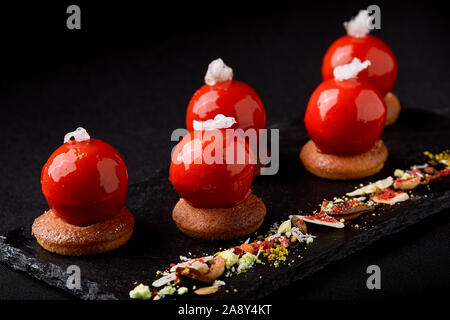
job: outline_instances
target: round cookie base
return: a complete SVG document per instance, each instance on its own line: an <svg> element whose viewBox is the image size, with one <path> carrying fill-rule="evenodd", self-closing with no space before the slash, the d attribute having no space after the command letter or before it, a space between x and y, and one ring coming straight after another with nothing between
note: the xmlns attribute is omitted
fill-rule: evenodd
<svg viewBox="0 0 450 320"><path fill-rule="evenodd" d="M185 234L191 237L213 240L229 239L246 235L256 231L261 225L266 214L266 208L262 200L254 194L250 194L244 201L234 206L226 208L200 208L194 207L182 198L178 201L173 210L172 217L178 228Z"/></svg>
<svg viewBox="0 0 450 320"><path fill-rule="evenodd" d="M365 153L353 156L341 156L321 153L317 151L317 147L311 139L303 147L299 156L306 169L311 173L320 177L335 180L345 180L363 178L376 174L382 169L388 156L388 150L384 143L380 140L376 142L372 149Z"/></svg>
<svg viewBox="0 0 450 320"><path fill-rule="evenodd" d="M120 212L111 218L86 226L79 226L68 224L57 216L51 209L46 212L34 220L32 227L32 234L36 237L37 241L45 250L62 255L80 256L83 255L93 255L113 250L122 246L129 240L133 232L134 226L134 218L131 212L127 208L122 208Z"/></svg>

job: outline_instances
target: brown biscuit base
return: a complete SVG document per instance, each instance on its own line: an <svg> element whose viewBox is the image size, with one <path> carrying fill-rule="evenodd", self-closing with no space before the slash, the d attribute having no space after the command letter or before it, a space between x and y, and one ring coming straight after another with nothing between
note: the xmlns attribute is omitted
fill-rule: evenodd
<svg viewBox="0 0 450 320"><path fill-rule="evenodd" d="M199 238L215 240L220 239L229 239L249 234L257 230L261 225L266 214L266 208L262 200L253 194L250 194L246 200L232 207L224 208L198 208L191 206L185 199L180 199L173 209L172 217L179 229L185 234L194 238Z"/></svg>
<svg viewBox="0 0 450 320"><path fill-rule="evenodd" d="M380 171L382 168L388 156L388 151L384 143L380 140L376 142L372 149L365 153L353 156L341 156L329 154L319 153L316 146L312 140L309 140L303 147L300 153L300 158L307 170L311 173L320 177L335 180L339 180L356 179L370 176Z"/></svg>
<svg viewBox="0 0 450 320"><path fill-rule="evenodd" d="M110 219L104 220L88 226L78 226L69 224L64 221L55 215L53 211L49 210L34 220L32 227L32 233L36 238L38 243L45 249L51 252L63 255L75 255L75 256L96 254L106 252L118 248L127 242L133 233L134 225L134 217L128 209L123 208L120 212Z"/></svg>
<svg viewBox="0 0 450 320"><path fill-rule="evenodd" d="M401 110L401 107L400 102L396 95L391 92L388 92L384 98L387 108L386 120L385 125L386 126L393 124L398 118Z"/></svg>

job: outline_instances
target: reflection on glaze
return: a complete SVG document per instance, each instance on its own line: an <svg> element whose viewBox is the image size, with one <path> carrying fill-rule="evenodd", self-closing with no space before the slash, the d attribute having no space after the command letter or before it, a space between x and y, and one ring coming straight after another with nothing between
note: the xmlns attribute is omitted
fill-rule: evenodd
<svg viewBox="0 0 450 320"><path fill-rule="evenodd" d="M369 77L376 76L380 77L388 73L393 72L395 66L395 62L393 58L392 58L390 54L376 47L371 47L367 54L367 58L372 61L381 61L371 68L368 68L368 73Z"/></svg>
<svg viewBox="0 0 450 320"><path fill-rule="evenodd" d="M75 171L77 167L76 168L76 163L77 157L75 149L70 149L68 152L57 155L53 160L51 164L48 169L48 173L56 183L62 178Z"/></svg>
<svg viewBox="0 0 450 320"><path fill-rule="evenodd" d="M214 91L209 91L204 94L198 98L197 102L194 104L193 108L193 112L197 114L200 118L205 119L203 118L208 118L209 113L214 111L219 108L219 107L216 102L219 97L219 96L218 92Z"/></svg>
<svg viewBox="0 0 450 320"><path fill-rule="evenodd" d="M355 101L357 112L357 121L365 122L374 121L378 120L385 112L383 105L379 101L377 93L372 90L361 90L357 97L356 96Z"/></svg>
<svg viewBox="0 0 450 320"><path fill-rule="evenodd" d="M203 155L202 151L203 149L203 145L202 140L198 139L194 139L185 144L177 155L177 161L184 163L186 170L189 169L189 165L193 163L201 163Z"/></svg>
<svg viewBox="0 0 450 320"><path fill-rule="evenodd" d="M352 59L353 54L353 46L351 45L344 45L344 46L336 48L335 52L331 58L331 65L334 67L345 64L350 63Z"/></svg>
<svg viewBox="0 0 450 320"><path fill-rule="evenodd" d="M317 102L320 113L322 120L325 120L325 118L328 112L332 107L336 105L338 98L339 93L339 89L329 89L331 90L326 90L320 93L320 95Z"/></svg>
<svg viewBox="0 0 450 320"><path fill-rule="evenodd" d="M238 121L238 123L241 123L243 127L252 127L254 120L258 115L257 115L261 108L257 101L249 94L235 104L235 110Z"/></svg>
<svg viewBox="0 0 450 320"><path fill-rule="evenodd" d="M111 193L117 190L120 182L118 177L116 173L116 168L119 164L114 160L109 158L105 158L98 161L97 167L100 177L100 184L104 189L106 193Z"/></svg>

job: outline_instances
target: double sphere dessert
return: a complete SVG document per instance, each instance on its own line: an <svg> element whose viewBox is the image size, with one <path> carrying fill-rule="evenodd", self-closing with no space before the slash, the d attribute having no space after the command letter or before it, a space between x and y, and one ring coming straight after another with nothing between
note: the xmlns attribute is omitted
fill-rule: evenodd
<svg viewBox="0 0 450 320"><path fill-rule="evenodd" d="M381 170L388 156L388 150L380 138L385 126L393 123L398 117L400 110L398 99L390 92L395 82L398 70L397 61L391 49L379 38L369 35L369 14L363 9L353 20L344 24L348 34L335 41L327 51L323 60L322 71L323 82L314 91L308 103L304 119L306 129L311 139L303 147L300 153L300 159L309 172L320 177L337 180L356 179L373 175Z"/></svg>
<svg viewBox="0 0 450 320"><path fill-rule="evenodd" d="M386 113L386 106L382 96L373 84L364 77L358 77L359 72L371 65L369 61L361 62L356 57L352 63L335 68L335 78L323 82L313 93L308 104L304 119L306 128L311 139L305 144L300 153L300 158L307 170L320 177L339 180L360 178L372 175L381 170L388 155L387 148L379 138L385 125Z"/></svg>
<svg viewBox="0 0 450 320"><path fill-rule="evenodd" d="M363 70L359 76L367 78L377 88L384 99L387 107L386 125L393 124L398 118L401 108L400 102L395 94L391 92L396 80L398 71L398 62L392 50L384 41L377 37L369 34L371 29L370 28L371 18L366 10L361 10L358 15L349 21L344 23L347 33L347 35L341 37L331 44L324 56L321 69L323 81L329 80L334 78L334 69L339 66L350 63L356 58L362 61L367 60L371 62L367 69Z"/></svg>
<svg viewBox="0 0 450 320"><path fill-rule="evenodd" d="M262 223L266 214L266 208L262 200L251 192L251 186L257 165L255 150L251 149L244 136L234 129L253 130L265 129L266 123L265 110L257 93L248 85L232 79L233 71L219 58L210 64L205 79L206 84L195 93L189 104L186 117L186 125L189 132L176 146L172 155L169 179L181 198L174 208L172 216L179 229L190 237L212 239L226 239L245 235L254 232Z"/></svg>

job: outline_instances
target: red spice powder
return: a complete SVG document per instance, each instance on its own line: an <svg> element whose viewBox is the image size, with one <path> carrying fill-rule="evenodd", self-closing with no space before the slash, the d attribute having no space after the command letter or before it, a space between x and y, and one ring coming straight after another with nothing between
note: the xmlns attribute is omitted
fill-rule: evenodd
<svg viewBox="0 0 450 320"><path fill-rule="evenodd" d="M394 198L396 196L396 192L391 189L385 189L381 194L377 196L378 199L383 200L388 200Z"/></svg>

